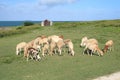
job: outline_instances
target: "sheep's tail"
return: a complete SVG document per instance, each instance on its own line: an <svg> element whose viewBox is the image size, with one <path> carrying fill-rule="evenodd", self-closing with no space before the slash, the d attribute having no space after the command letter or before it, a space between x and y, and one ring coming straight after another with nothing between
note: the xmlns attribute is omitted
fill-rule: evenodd
<svg viewBox="0 0 120 80"><path fill-rule="evenodd" d="M27 57L27 53L28 49L27 47L24 47L24 57Z"/></svg>

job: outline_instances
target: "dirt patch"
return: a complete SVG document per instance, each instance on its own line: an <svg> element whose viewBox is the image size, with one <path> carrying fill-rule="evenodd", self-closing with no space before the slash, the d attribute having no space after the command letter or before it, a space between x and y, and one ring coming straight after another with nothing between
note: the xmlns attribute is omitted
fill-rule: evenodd
<svg viewBox="0 0 120 80"><path fill-rule="evenodd" d="M95 79L92 80L120 80L120 72L116 72L118 73L114 73L109 75L99 77Z"/></svg>

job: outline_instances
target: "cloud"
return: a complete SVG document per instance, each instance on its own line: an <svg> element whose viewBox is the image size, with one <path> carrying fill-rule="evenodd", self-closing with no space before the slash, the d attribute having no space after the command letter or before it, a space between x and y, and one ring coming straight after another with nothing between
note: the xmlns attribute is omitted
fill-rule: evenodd
<svg viewBox="0 0 120 80"><path fill-rule="evenodd" d="M59 5L68 4L78 1L76 0L39 0L39 5L41 6L45 6L50 7Z"/></svg>
<svg viewBox="0 0 120 80"><path fill-rule="evenodd" d="M4 9L6 6L6 5L1 3L0 5L0 9Z"/></svg>

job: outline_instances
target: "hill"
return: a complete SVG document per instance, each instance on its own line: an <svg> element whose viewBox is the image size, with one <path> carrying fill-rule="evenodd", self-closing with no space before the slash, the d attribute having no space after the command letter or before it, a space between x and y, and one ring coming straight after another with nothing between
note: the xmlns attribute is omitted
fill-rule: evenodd
<svg viewBox="0 0 120 80"><path fill-rule="evenodd" d="M57 22L51 27L40 27L39 25L35 25L32 27L38 27L36 28L32 28L25 33L23 34L16 34L1 38L0 39L0 79L3 80L90 80L97 77L115 72L120 71L120 53L119 55L120 49L120 40L119 42L120 34L120 20L112 20L108 21L102 21L74 22ZM31 60L27 62L23 55L17 56L15 54L15 48L17 43L24 41L28 42L34 39L38 36L40 35L44 35L48 36L56 34L57 35L64 35L65 40L66 39L71 39L74 45L75 53L75 57L71 56L66 53L62 53L62 56L58 56L57 54L53 56L47 56L44 58L39 62L38 62ZM111 52L106 53L103 57L101 57L94 55L92 57L87 55L82 55L83 50L84 49L79 47L80 41L81 43L81 38L83 37L86 36L89 38L95 38L98 40L100 48L103 48L105 42L108 40L112 39L114 42L114 50Z"/></svg>

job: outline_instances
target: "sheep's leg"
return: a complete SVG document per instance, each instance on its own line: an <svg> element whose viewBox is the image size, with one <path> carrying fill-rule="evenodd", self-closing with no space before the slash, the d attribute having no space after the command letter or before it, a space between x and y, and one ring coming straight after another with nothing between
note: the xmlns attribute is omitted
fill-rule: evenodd
<svg viewBox="0 0 120 80"><path fill-rule="evenodd" d="M87 48L86 46L83 51L83 56Z"/></svg>
<svg viewBox="0 0 120 80"><path fill-rule="evenodd" d="M37 60L40 60L41 58L38 54L37 56Z"/></svg>
<svg viewBox="0 0 120 80"><path fill-rule="evenodd" d="M27 62L29 59L29 54L27 54Z"/></svg>
<svg viewBox="0 0 120 80"><path fill-rule="evenodd" d="M16 55L19 55L19 49L16 49Z"/></svg>
<svg viewBox="0 0 120 80"><path fill-rule="evenodd" d="M44 58L44 48L42 51L42 55Z"/></svg>
<svg viewBox="0 0 120 80"><path fill-rule="evenodd" d="M32 54L31 56L30 54L30 58L33 60Z"/></svg>
<svg viewBox="0 0 120 80"><path fill-rule="evenodd" d="M62 50L65 54L66 51L64 46Z"/></svg>
<svg viewBox="0 0 120 80"><path fill-rule="evenodd" d="M54 54L58 54L57 53L56 51L58 50L54 49L53 48Z"/></svg>
<svg viewBox="0 0 120 80"><path fill-rule="evenodd" d="M94 52L92 49L90 55L91 53L91 57Z"/></svg>
<svg viewBox="0 0 120 80"><path fill-rule="evenodd" d="M89 56L90 52L90 51L91 50L87 49L87 53Z"/></svg>
<svg viewBox="0 0 120 80"><path fill-rule="evenodd" d="M21 47L18 54L21 55L22 50Z"/></svg>
<svg viewBox="0 0 120 80"><path fill-rule="evenodd" d="M59 53L61 56L61 49L59 49Z"/></svg>
<svg viewBox="0 0 120 80"><path fill-rule="evenodd" d="M110 47L110 51L112 51L112 47Z"/></svg>

